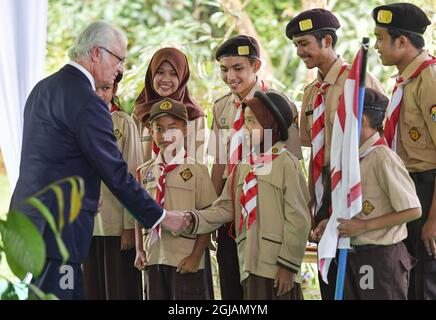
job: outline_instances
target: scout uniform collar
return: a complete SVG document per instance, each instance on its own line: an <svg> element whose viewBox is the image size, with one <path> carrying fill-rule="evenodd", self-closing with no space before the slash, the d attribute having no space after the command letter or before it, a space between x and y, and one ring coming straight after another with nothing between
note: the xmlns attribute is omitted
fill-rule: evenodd
<svg viewBox="0 0 436 320"><path fill-rule="evenodd" d="M424 50L424 51L417 56L406 68L401 75L400 75L403 80L403 81L407 81L423 63L428 60L431 60L432 58L427 51ZM399 76L398 75L398 74L394 76L395 77Z"/></svg>
<svg viewBox="0 0 436 320"><path fill-rule="evenodd" d="M266 84L258 77L256 77L256 82L255 84L244 99L250 99L254 97L254 93L257 91L260 91L265 92L267 89ZM235 104L237 103L241 103L241 100L239 96L234 94L233 95L233 100Z"/></svg>
<svg viewBox="0 0 436 320"><path fill-rule="evenodd" d="M336 82L340 74L341 74L342 66L346 63L344 59L340 56L339 55L335 62L330 69L327 74L323 79L319 71L318 71L317 75L317 79L319 83L323 83L324 82L329 84L330 85L334 85Z"/></svg>
<svg viewBox="0 0 436 320"><path fill-rule="evenodd" d="M377 132L374 133L374 134L361 145L359 149L359 154L363 154L364 153L377 141L381 138L379 133Z"/></svg>
<svg viewBox="0 0 436 320"><path fill-rule="evenodd" d="M181 148L177 154L172 158L170 162L166 163L166 165L177 164L182 164L185 162L186 156L186 150L183 148ZM165 163L162 154L162 152L159 152L155 160L156 165L157 164L161 163Z"/></svg>
<svg viewBox="0 0 436 320"><path fill-rule="evenodd" d="M278 141L267 151L262 154L265 155L278 155L285 151L286 149L286 142L282 141ZM252 152L244 156L243 161L243 162L248 163L250 154L254 154L256 158L258 155L253 148Z"/></svg>

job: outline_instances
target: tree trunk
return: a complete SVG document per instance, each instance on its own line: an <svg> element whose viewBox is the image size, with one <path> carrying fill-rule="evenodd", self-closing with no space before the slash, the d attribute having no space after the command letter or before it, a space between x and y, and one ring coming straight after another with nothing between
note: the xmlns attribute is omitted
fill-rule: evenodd
<svg viewBox="0 0 436 320"><path fill-rule="evenodd" d="M238 34L244 34L253 37L258 41L260 49L260 55L262 63L262 67L259 72L259 77L267 81L272 80L274 76L274 71L268 51L265 48L260 40L259 35L256 30L254 25L250 17L244 10L248 4L250 0L246 0L243 4L240 0L224 0L223 3L224 13L229 17L228 21L229 29L226 35L226 38L230 36L231 32L236 28Z"/></svg>

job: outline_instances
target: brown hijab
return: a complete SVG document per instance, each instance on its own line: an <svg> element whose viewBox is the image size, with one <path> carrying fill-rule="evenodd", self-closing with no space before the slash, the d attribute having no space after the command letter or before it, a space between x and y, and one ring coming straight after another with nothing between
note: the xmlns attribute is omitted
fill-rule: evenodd
<svg viewBox="0 0 436 320"><path fill-rule="evenodd" d="M204 114L197 102L190 96L187 85L190 74L187 58L183 52L175 48L161 48L153 56L148 67L145 78L145 85L137 99L136 98L134 113L140 121L144 123L148 119L151 107L155 103L163 99L154 89L153 84L153 78L157 70L164 61L169 62L176 72L180 83L179 88L172 94L168 97L175 100L183 102L187 109L188 113L188 119L193 120L205 115Z"/></svg>

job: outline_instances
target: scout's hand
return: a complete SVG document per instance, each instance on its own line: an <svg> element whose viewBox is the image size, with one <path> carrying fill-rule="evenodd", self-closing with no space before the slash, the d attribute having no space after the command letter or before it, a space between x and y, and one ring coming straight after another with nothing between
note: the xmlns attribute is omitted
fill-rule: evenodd
<svg viewBox="0 0 436 320"><path fill-rule="evenodd" d="M128 250L132 249L135 245L135 230L133 229L128 229L130 230L125 230L122 232L121 239L121 251Z"/></svg>
<svg viewBox="0 0 436 320"><path fill-rule="evenodd" d="M428 218L424 225L422 229L421 236L421 238L424 244L426 251L429 256L434 256L432 257L436 259L436 223L435 219Z"/></svg>
<svg viewBox="0 0 436 320"><path fill-rule="evenodd" d="M353 237L365 232L365 228L366 224L365 221L357 218L354 218L350 220L346 219L338 218L337 220L339 223L338 229L339 233L339 236L344 238L349 237Z"/></svg>
<svg viewBox="0 0 436 320"><path fill-rule="evenodd" d="M190 221L187 220L186 215L183 211L166 211L166 216L161 223L162 226L166 229L170 231L174 234L179 234L183 232L189 225Z"/></svg>
<svg viewBox="0 0 436 320"><path fill-rule="evenodd" d="M316 230L311 231L311 238L314 240L312 241L318 243L321 239L325 230L327 224L329 220L327 219L323 219L325 220L320 221L318 225L315 229Z"/></svg>
<svg viewBox="0 0 436 320"><path fill-rule="evenodd" d="M135 262L134 260L134 265L137 269L141 271L144 270L147 265L146 253L142 249L141 251L137 250L136 253Z"/></svg>
<svg viewBox="0 0 436 320"><path fill-rule="evenodd" d="M280 296L287 293L293 289L294 285L294 280L295 274L281 267L279 267L274 280L274 288L277 288L277 296Z"/></svg>
<svg viewBox="0 0 436 320"><path fill-rule="evenodd" d="M201 258L201 256L197 257L197 256L191 254L191 255L182 259L177 268L176 272L180 272L180 274L193 273L197 272L198 271Z"/></svg>

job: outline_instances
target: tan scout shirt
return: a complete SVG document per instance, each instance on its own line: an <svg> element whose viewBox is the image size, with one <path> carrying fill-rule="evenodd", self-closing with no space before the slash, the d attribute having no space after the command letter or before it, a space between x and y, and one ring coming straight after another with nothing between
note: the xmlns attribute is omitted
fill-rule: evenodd
<svg viewBox="0 0 436 320"><path fill-rule="evenodd" d="M344 89L344 85L352 65L348 65L347 69L340 75L339 74L342 66L345 61L340 55L323 80L319 71L317 75L317 79L305 88L302 103L300 118L300 137L301 145L308 147L312 147L312 135L313 113L313 109L317 94L321 91L315 86L317 82L321 83L324 81L330 85L326 90L324 97L325 107L325 142L324 165L329 165L330 161L330 151L332 131L333 127L335 114L342 94ZM366 87L372 88L380 92L384 92L380 83L373 76L368 73L366 79Z"/></svg>
<svg viewBox="0 0 436 320"><path fill-rule="evenodd" d="M168 210L186 210L194 208L198 209L202 209L210 206L217 197L207 167L193 160L188 158L186 163L181 164L172 171L168 173L165 179L164 209ZM148 233L144 243L148 264L153 265L159 264L177 267L181 260L188 256L192 253L196 240L196 236L187 235L174 236L166 230L161 229L161 239L150 245L150 239L151 233ZM160 174L159 163L163 163L160 153L157 158L142 165L138 170L140 170L140 177L142 185L152 198L156 198L157 182ZM204 269L204 254L200 263L200 269Z"/></svg>
<svg viewBox="0 0 436 320"><path fill-rule="evenodd" d="M277 273L279 265L298 273L305 253L306 243L310 228L308 206L309 194L299 160L289 152L285 151L263 168L256 170L258 186L257 205L257 217L247 232L245 224L240 235L236 237L241 276L241 282L251 274L273 279ZM239 163L235 175L235 190L231 190L233 177L229 177L221 195L209 209L193 212L195 219L192 233L207 233L218 228L222 223L233 221L232 193L235 200L235 229L239 230L239 219L241 214L240 193L243 187L244 179L251 167L245 163ZM279 142L272 147L282 148L285 143Z"/></svg>
<svg viewBox="0 0 436 320"><path fill-rule="evenodd" d="M418 172L436 169L436 69L436 65L431 65L424 69L419 76L411 80L405 85L398 124L398 138L400 142L397 145L397 152L410 172ZM410 63L400 76L405 80L409 79L414 72L422 63L431 58L425 50Z"/></svg>
<svg viewBox="0 0 436 320"><path fill-rule="evenodd" d="M101 193L103 200L101 211L95 216L94 230L93 235L98 236L120 236L123 230L134 229L134 219L131 215L104 184L102 182ZM114 134L117 140L118 147L128 167L129 172L134 175L136 169L142 162L142 158L139 139L136 126L130 116L126 113L122 111L117 111L112 114L112 119L114 126Z"/></svg>
<svg viewBox="0 0 436 320"><path fill-rule="evenodd" d="M223 143L227 144L227 154L229 149L229 144L230 134L233 127L233 123L236 115L235 103L241 102L239 96L229 93L214 102L213 109L213 117L211 138L209 141L209 154L215 157L216 163L218 155L221 163L227 163L229 155L228 154L220 155L219 150L224 150L222 144ZM288 150L295 155L298 159L302 159L302 155L301 146L298 137L298 111L294 103L291 101L291 107L295 120L288 130L289 138L286 144ZM261 80L258 78L256 84L248 94L245 99L253 98L256 91L262 90L263 85ZM223 175L223 179L227 179L228 175L227 165ZM273 91L271 88L266 91Z"/></svg>
<svg viewBox="0 0 436 320"><path fill-rule="evenodd" d="M420 207L420 203L416 193L415 187L403 163L397 154L386 146L382 145L376 147L365 157L361 161L360 165L363 199L363 211L356 216L363 220L371 219L385 215L394 212L398 212L413 208ZM406 223L398 226L370 231L351 238L351 243L355 245L375 244L380 245L387 245L394 244L399 242L407 237L407 232ZM364 152L376 141L380 139L380 135L376 133L360 147L360 153Z"/></svg>

